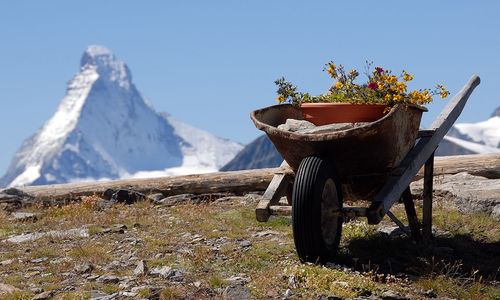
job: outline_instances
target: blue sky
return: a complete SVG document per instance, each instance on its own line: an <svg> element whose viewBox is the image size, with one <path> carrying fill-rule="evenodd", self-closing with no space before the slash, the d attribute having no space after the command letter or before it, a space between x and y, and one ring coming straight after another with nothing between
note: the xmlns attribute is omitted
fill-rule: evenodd
<svg viewBox="0 0 500 300"><path fill-rule="evenodd" d="M165 111L188 123L227 138L246 143L260 135L249 120L249 113L255 109L274 104L275 92L274 80L283 75L302 90L318 94L326 90L331 82L321 68L326 61L333 60L350 68L362 68L366 59L397 72L405 69L416 76L412 88L432 87L437 83L445 84L454 95L474 73L481 77L482 83L474 93L460 118L459 122L476 122L486 119L500 103L499 87L500 83L500 1L464 1L454 0L432 1L209 1L17 1L0 2L0 140L0 174L4 173L15 151L21 143L51 117L65 93L66 84L78 71L80 56L88 45L99 44L108 47L130 67L137 87L158 111ZM436 99L424 117L423 124L428 126L446 103Z"/></svg>

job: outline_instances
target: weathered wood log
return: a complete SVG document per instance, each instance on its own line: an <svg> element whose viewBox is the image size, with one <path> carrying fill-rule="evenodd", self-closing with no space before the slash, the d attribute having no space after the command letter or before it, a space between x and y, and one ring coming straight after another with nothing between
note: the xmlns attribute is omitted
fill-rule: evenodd
<svg viewBox="0 0 500 300"><path fill-rule="evenodd" d="M462 172L466 172L472 175L480 176L492 179L500 179L500 154L478 154L474 155L440 156L436 156L434 162L434 176L437 176L457 174ZM417 180L423 178L424 174L424 167L418 173L413 180Z"/></svg>
<svg viewBox="0 0 500 300"><path fill-rule="evenodd" d="M70 199L97 194L101 194L108 189L127 189L147 194L158 193L162 193L165 197L180 194L201 194L225 192L238 193L244 193L254 191L264 191L275 174L287 174L292 172L287 168L270 168L263 169L227 172L222 172L202 174L182 176L176 176L146 179L129 179L99 182L89 182L35 186L20 187L19 190L37 199L49 199L53 200L62 199Z"/></svg>
<svg viewBox="0 0 500 300"><path fill-rule="evenodd" d="M18 190L31 196L35 202L39 199L49 199L53 200L77 198L83 196L103 193L107 189L129 189L147 194L152 193L161 193L167 196L182 194L200 194L226 192L241 193L266 190L275 174L286 174L293 176L292 171L288 168L275 168L228 172L224 172L185 176L165 177L149 179L131 179L100 182L92 182L37 186L20 187ZM500 178L500 154L490 154L486 155L472 155L441 157L436 157L434 168L434 176L464 172L489 178ZM15 197L4 194L0 191L0 202L11 201ZM421 170L415 179L423 178L423 170Z"/></svg>

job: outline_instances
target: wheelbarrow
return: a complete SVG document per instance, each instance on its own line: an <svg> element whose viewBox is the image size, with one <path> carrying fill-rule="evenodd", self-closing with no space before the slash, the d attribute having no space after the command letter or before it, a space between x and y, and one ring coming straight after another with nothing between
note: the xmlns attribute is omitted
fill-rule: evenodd
<svg viewBox="0 0 500 300"><path fill-rule="evenodd" d="M256 219L264 223L272 215L291 214L294 241L298 256L304 262L328 261L334 258L339 246L343 221L347 218L358 217L366 217L369 224L379 224L386 214L407 234L417 242L428 243L432 237L432 195L434 152L445 135L460 115L471 93L480 82L480 78L474 75L462 89L447 105L433 123L429 129L419 130L421 115L425 109L415 106L396 105L385 116L378 120L359 127L326 133L309 134L286 131L276 128L288 119L304 119L300 108L289 104L272 106L252 112L251 118L257 128L265 132L283 157L282 172L276 173L256 208ZM418 219L409 185L422 166L424 166L423 213L421 225ZM403 202L409 225L407 228L389 209L399 200ZM344 200L365 200L370 204L366 207L348 207L343 205ZM280 199L287 195L288 205L280 205Z"/></svg>

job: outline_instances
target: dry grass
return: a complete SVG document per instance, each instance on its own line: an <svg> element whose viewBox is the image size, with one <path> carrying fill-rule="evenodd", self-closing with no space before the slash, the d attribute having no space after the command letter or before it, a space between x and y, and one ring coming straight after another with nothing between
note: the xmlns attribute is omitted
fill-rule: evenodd
<svg viewBox="0 0 500 300"><path fill-rule="evenodd" d="M437 257L427 248L415 245L407 238L388 238L363 221L354 221L344 225L340 251L338 259L347 269L300 264L294 250L290 218L286 217L272 218L268 223L257 223L254 214L255 203L245 198L228 202L204 204L185 204L172 207L156 207L146 202L137 203L129 206L117 205L102 210L96 197L90 197L81 203L75 203L61 207L34 208L44 216L35 223L17 223L10 221L4 213L0 213L0 240L14 233L70 229L86 227L91 235L87 238L43 238L33 242L16 245L5 243L0 251L0 260L15 259L10 265L0 266L1 281L27 291L13 295L8 299L27 299L33 296L29 289L35 287L58 291L54 299L81 299L89 296L89 291L96 289L110 294L121 289L118 284L101 284L87 280L79 274L67 276L61 274L74 272L74 267L88 262L95 267L93 274L114 274L118 276L131 276L138 258L146 260L149 267L168 266L185 271L184 284L170 285L165 279L143 276L134 280L135 286L149 282L163 287L155 291L148 288L137 292L144 297L156 293L160 299L175 299L187 296L198 298L219 297L225 287L231 284L227 279L232 276L241 276L250 280L246 285L255 298L281 298L287 289L291 288L294 296L301 298L313 298L319 295L346 297L365 295L369 292L378 295L389 289L404 295L409 294L419 298L423 290L432 289L441 297L480 299L496 299L500 290L487 282L497 274L488 269L486 261L477 261L467 255L468 247L475 246L474 255L482 255L491 260L491 249L498 249L500 224L484 216L468 216L437 206L434 224L451 232L450 238L436 238L436 245L454 248L455 254L450 258ZM128 226L125 233L109 231L116 223ZM48 260L35 264L30 260L44 257ZM71 285L76 288L72 291L62 291L61 288ZM25 278L25 273L39 271L38 275ZM395 213L403 219L401 207L396 207ZM124 265L108 267L114 260ZM272 233L262 236L256 235L264 230ZM250 242L250 247L242 247L242 242ZM199 282L200 288L193 288L193 282ZM460 268L456 268L455 262L460 262Z"/></svg>

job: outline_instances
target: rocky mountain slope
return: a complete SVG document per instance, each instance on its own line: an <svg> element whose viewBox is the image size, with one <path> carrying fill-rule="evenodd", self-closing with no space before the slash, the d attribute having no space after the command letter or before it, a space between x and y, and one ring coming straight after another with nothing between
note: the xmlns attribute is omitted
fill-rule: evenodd
<svg viewBox="0 0 500 300"><path fill-rule="evenodd" d="M277 151L275 147L266 135L262 135L249 144L242 150L229 162L220 170L223 171L228 171L250 169L266 168L279 166L283 160L282 156Z"/></svg>
<svg viewBox="0 0 500 300"><path fill-rule="evenodd" d="M80 70L68 84L66 94L52 118L37 132L25 141L15 155L6 173L0 180L0 186L14 186L58 183L87 180L110 179L137 176L154 176L168 174L180 174L215 171L231 159L242 148L240 144L216 137L209 133L192 127L177 120L169 115L157 113L143 98L133 83L131 72L125 63L117 58L106 48L99 46L89 46L81 58Z"/></svg>

